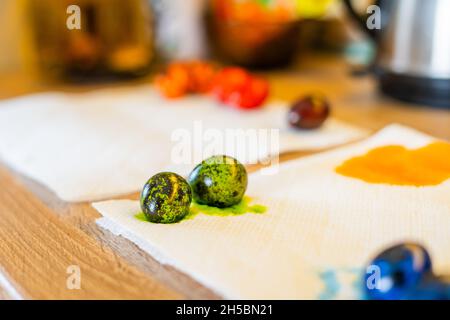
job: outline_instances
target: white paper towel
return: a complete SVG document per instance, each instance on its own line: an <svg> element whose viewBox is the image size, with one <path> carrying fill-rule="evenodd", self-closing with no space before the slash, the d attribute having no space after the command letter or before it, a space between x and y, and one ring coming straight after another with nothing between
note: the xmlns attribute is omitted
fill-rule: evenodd
<svg viewBox="0 0 450 320"><path fill-rule="evenodd" d="M202 132L208 129L223 130L234 128L257 129L281 128L280 141L280 151L295 149L314 149L344 143L362 136L365 131L332 119L320 130L309 132L292 132L285 128L285 108L276 104L267 106L263 111L243 112L217 105L211 99L203 97L193 97L172 101L160 97L150 85L140 87L102 90L79 94L46 93L5 101L0 104L0 158L13 168L50 188L62 199L68 201L85 201L102 199L139 190L148 178L159 171L174 166L171 153L179 141L172 140L172 135L178 128L192 134L192 151L201 161L202 145L196 144L205 137L195 137L195 126L202 126ZM255 159L268 154L271 149L261 142L258 149L246 148L242 141L238 142L245 147L234 152L225 148L218 153L225 153L240 159L244 156ZM194 155L185 170L191 170L195 163ZM251 155L242 154L248 150L253 150Z"/></svg>
<svg viewBox="0 0 450 320"><path fill-rule="evenodd" d="M357 286L362 286L360 278L364 265L380 250L397 242L408 240L420 242L430 250L436 273L450 272L450 180L437 186L425 187L394 186L383 184L372 184L339 175L334 172L335 167L350 157L362 154L377 146L395 144L413 148L429 143L433 138L402 126L392 125L363 142L333 151L285 163L280 166L278 175L266 176L255 173L250 175L247 193L255 203L267 205L267 213L220 217L201 214L173 225L154 224L138 220L133 216L140 211L139 202L126 200L101 202L92 204L103 216L96 222L101 226L132 241L164 263L171 264L227 298L262 299L275 299L358 298Z"/></svg>

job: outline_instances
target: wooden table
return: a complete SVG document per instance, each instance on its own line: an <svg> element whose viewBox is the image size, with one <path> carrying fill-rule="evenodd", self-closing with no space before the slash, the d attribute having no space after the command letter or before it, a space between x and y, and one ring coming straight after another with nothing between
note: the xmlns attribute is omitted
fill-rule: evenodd
<svg viewBox="0 0 450 320"><path fill-rule="evenodd" d="M100 216L88 203L70 204L62 202L51 191L0 163L0 299L20 298L43 299L198 299L221 298L174 268L160 264L129 241L97 227L94 220ZM267 73L272 85L272 94L275 98L291 100L305 93L320 91L327 95L332 102L334 116L372 130L377 130L392 122L408 125L441 138L450 139L450 111L408 105L381 96L377 93L375 81L370 77L351 77L349 67L341 60L329 57L301 59L295 70ZM77 91L90 90L95 87L65 87L41 84L23 75L18 74L0 77L0 99L38 91L57 90ZM67 269L69 265L79 265L81 270L81 290L68 290L66 284L68 276ZM304 151L280 157L281 161L311 153ZM136 199L138 194L121 197Z"/></svg>

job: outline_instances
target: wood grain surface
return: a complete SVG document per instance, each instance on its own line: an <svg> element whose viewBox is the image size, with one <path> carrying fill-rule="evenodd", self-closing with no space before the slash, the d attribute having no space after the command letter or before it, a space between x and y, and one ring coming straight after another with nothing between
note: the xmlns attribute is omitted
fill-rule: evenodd
<svg viewBox="0 0 450 320"><path fill-rule="evenodd" d="M100 216L88 203L68 204L61 201L48 189L0 164L0 271L22 298L31 299L213 299L221 297L171 267L160 264L129 241L97 227L94 220ZM295 71L282 71L266 74L272 85L272 97L290 100L311 92L323 92L332 102L334 116L374 131L394 122L408 125L441 138L450 139L450 111L409 105L378 95L375 81L370 77L353 78L349 74L349 68L343 61L325 57L314 57L299 62ZM56 85L48 85L35 81L23 75L0 76L0 98L7 98L27 93L52 90L79 91L91 90L96 87L71 87ZM69 290L66 283L68 277L67 268L72 265L79 265L81 272L81 290ZM311 154L308 150L283 155L280 160L284 161ZM13 299L7 288L3 288L0 281L0 299ZM133 194L121 197L135 199L139 196Z"/></svg>

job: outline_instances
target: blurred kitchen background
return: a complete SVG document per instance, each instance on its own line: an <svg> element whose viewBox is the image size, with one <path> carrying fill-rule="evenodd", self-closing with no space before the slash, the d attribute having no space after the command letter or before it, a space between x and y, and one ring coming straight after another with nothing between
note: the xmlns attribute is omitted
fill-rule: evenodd
<svg viewBox="0 0 450 320"><path fill-rule="evenodd" d="M400 99L429 106L450 107L450 41L448 35L450 19L450 0L398 0L386 1L356 0L352 1L334 0L79 0L0 0L0 81L9 82L9 92L14 91L14 79L19 78L17 92L26 87L25 82L38 86L50 83L98 83L150 77L167 61L185 59L211 59L226 64L235 64L257 70L286 70L301 73L305 58L319 54L333 55L348 63L348 72L354 76L378 76L381 91ZM367 15L366 8L375 2L382 7L382 31L368 32L361 23ZM71 4L81 8L81 30L69 30L65 24L70 15L66 11ZM0 92L0 97L9 96Z"/></svg>
<svg viewBox="0 0 450 320"><path fill-rule="evenodd" d="M174 59L192 59L217 57L226 62L257 68L284 67L301 52L311 49L316 49L342 52L357 41L361 42L360 62L370 59L370 47L360 32L350 27L352 23L348 18L340 0L253 0L249 1L217 0L50 0L0 0L0 20L2 24L0 31L0 73L2 77L22 71L39 77L58 76L62 80L87 80L100 79L109 76L139 76L147 74L158 62ZM69 15L65 9L73 3L81 8L81 30L68 30L65 26ZM363 10L369 1L359 0L354 3Z"/></svg>

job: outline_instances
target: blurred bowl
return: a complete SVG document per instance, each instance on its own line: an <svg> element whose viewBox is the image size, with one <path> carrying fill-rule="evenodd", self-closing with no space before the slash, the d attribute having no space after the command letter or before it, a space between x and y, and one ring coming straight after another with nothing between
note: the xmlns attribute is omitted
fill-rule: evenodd
<svg viewBox="0 0 450 320"><path fill-rule="evenodd" d="M208 16L207 20L209 41L214 54L218 57L230 63L239 65L249 68L264 69L282 67L290 64L295 56L298 43L299 31L299 21L279 22L281 23L269 22L264 23L260 22L230 21L225 21Z"/></svg>

